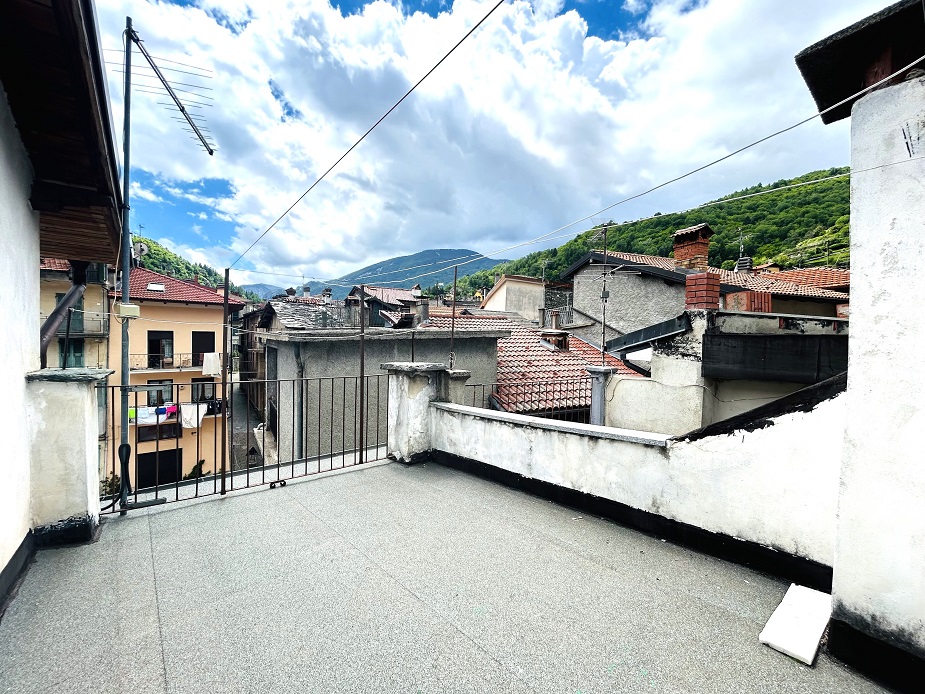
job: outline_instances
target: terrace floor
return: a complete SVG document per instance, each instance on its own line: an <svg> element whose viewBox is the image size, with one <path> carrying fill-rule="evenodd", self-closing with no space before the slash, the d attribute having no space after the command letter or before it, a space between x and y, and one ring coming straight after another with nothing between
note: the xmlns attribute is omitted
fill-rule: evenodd
<svg viewBox="0 0 925 694"><path fill-rule="evenodd" d="M107 520L96 544L40 552L0 624L0 692L261 692L652 692L877 692L883 690L821 653L811 669L758 643L758 633L785 593L786 583L438 465L373 464L276 488L160 507Z"/></svg>

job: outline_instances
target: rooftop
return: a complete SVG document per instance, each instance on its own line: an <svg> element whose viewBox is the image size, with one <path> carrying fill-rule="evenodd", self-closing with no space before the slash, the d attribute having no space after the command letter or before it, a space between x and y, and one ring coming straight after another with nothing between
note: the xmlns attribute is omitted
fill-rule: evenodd
<svg viewBox="0 0 925 694"><path fill-rule="evenodd" d="M41 257L40 262L40 270L57 271L69 272L71 268L70 262L66 259L50 258Z"/></svg>
<svg viewBox="0 0 925 694"><path fill-rule="evenodd" d="M416 303L419 297L414 296L412 290L392 287L382 287L370 285L364 285L364 289L367 297L372 297L386 304L397 305L404 303ZM354 287L348 296L355 297L359 295L360 287Z"/></svg>
<svg viewBox="0 0 925 694"><path fill-rule="evenodd" d="M826 299L832 301L849 301L849 293L824 288L822 284L817 284L812 273L801 271L791 271L755 275L710 267L708 270L719 275L722 283L739 287L745 290L768 292L780 296ZM674 259L649 255L608 251L607 257L638 264L646 265L686 275L695 271L675 267ZM825 268L837 274L832 276L833 282L830 286L843 286L848 283L848 271ZM819 271L824 270L814 268L807 270ZM591 253L604 254L600 250Z"/></svg>
<svg viewBox="0 0 925 694"><path fill-rule="evenodd" d="M130 298L134 300L148 300L174 302L223 305L223 296L217 293L215 289L198 285L192 282L173 278L144 268L132 268L130 275ZM229 304L233 311L241 309L244 305L243 299L230 295ZM156 287L163 286L163 289L156 288L152 290L152 286Z"/></svg>
<svg viewBox="0 0 925 694"><path fill-rule="evenodd" d="M391 463L364 467L279 488L139 512L105 521L97 543L40 552L0 624L0 682L16 692L131 691L137 694L175 692L392 691L513 692L885 692L821 652L813 669L758 643L758 634L788 588L786 583L437 464L407 466Z"/></svg>

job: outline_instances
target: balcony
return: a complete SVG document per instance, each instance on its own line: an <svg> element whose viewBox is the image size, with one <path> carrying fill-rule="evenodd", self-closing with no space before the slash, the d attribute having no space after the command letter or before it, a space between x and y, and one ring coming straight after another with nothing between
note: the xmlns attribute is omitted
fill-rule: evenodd
<svg viewBox="0 0 925 694"><path fill-rule="evenodd" d="M169 356L158 354L129 354L130 371L154 371L163 370L167 371L202 370L204 362L208 356L204 353L175 353ZM220 354L218 367L221 368L224 356Z"/></svg>
<svg viewBox="0 0 925 694"><path fill-rule="evenodd" d="M75 311L72 315L70 326L70 336L75 338L86 337L106 337L109 333L109 320L105 313ZM63 338L67 333L68 328L66 318L55 332L57 336ZM41 314L40 319L40 324L45 322L48 314Z"/></svg>

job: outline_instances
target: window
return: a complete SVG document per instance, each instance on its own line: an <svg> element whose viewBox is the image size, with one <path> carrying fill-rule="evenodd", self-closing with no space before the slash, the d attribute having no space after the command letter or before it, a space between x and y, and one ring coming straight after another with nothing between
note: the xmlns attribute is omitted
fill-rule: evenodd
<svg viewBox="0 0 925 694"><path fill-rule="evenodd" d="M71 333L78 333L83 331L84 307L84 298L82 295L74 305L71 315L71 323L70 327ZM67 315L58 329L58 333L64 333L67 328ZM56 293L56 305L60 304L65 295L64 293Z"/></svg>
<svg viewBox="0 0 925 694"><path fill-rule="evenodd" d="M67 342L67 353L65 362L65 346L66 340L62 338L58 340L59 346L59 367L64 368L82 367L85 365L84 360L84 340L72 338Z"/></svg>
<svg viewBox="0 0 925 694"><path fill-rule="evenodd" d="M173 331L148 331L148 368L164 368L173 366L173 359L174 355L173 346Z"/></svg>
<svg viewBox="0 0 925 694"><path fill-rule="evenodd" d="M158 380L147 380L147 406L152 407L163 405L168 402L173 402L173 381L170 379L162 379Z"/></svg>
<svg viewBox="0 0 925 694"><path fill-rule="evenodd" d="M191 402L203 402L215 400L215 382L213 378L193 378L191 386Z"/></svg>
<svg viewBox="0 0 925 694"><path fill-rule="evenodd" d="M167 439L174 439L181 438L182 434L181 426L179 422L167 422L156 425L142 425L137 427L137 442L143 442Z"/></svg>

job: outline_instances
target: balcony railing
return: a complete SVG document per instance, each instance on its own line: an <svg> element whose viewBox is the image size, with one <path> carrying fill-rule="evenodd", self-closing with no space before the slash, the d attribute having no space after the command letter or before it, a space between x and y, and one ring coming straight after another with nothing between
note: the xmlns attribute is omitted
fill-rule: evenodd
<svg viewBox="0 0 925 694"><path fill-rule="evenodd" d="M129 360L130 370L165 370L202 369L208 353L175 353L169 356L158 354L129 354ZM218 354L218 365L220 369L224 359L224 354Z"/></svg>
<svg viewBox="0 0 925 694"><path fill-rule="evenodd" d="M105 314L95 313L87 313L75 311L72 316L70 327L70 335L78 337L84 335L108 335L109 329L109 322ZM63 338L67 332L67 321L65 317L55 334ZM40 317L41 324L45 322L47 315L42 314Z"/></svg>

